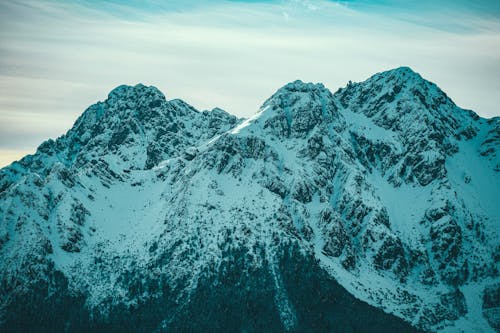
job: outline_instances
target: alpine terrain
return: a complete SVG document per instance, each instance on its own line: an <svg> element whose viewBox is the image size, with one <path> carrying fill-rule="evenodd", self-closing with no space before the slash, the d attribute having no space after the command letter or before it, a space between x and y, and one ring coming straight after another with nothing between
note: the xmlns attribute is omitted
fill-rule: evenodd
<svg viewBox="0 0 500 333"><path fill-rule="evenodd" d="M500 332L500 118L485 119L456 105L442 90L405 66L375 75L362 83L351 83L333 93L322 85L295 81L280 88L250 119L239 119L218 108L201 112L181 100L169 100L156 88L142 85L120 86L112 91L106 100L90 106L64 136L41 143L36 152L0 170L0 332L318 332Z"/></svg>

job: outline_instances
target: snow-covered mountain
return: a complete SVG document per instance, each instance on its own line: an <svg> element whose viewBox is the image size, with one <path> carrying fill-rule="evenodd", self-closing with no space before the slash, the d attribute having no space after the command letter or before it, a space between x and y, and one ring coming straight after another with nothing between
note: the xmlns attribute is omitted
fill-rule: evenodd
<svg viewBox="0 0 500 333"><path fill-rule="evenodd" d="M119 86L105 100L88 108L64 136L44 142L35 153L0 170L0 331L97 331L168 332L229 331L358 332L447 331L500 331L500 118L485 119L458 107L436 86L405 66L375 75L362 83L351 83L333 94L322 85L295 81L280 88L250 119L239 119L220 109L200 112L181 100L168 101L154 86Z"/></svg>

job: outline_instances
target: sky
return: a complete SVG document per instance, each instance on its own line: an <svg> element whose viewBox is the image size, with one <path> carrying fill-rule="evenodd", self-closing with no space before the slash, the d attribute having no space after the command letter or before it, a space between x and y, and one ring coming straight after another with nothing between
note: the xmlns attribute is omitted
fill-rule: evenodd
<svg viewBox="0 0 500 333"><path fill-rule="evenodd" d="M40 143L49 138L56 138L66 132L89 105L106 98L108 93L117 85L142 83L157 86L169 99L180 98L201 110L219 107L240 117L247 117L256 112L265 99L285 83L298 79L309 82L321 82L333 92L350 81L363 81L375 73L401 66L408 66L442 88L459 106L473 110L483 117L500 116L500 1L441 0L435 1L353 0L349 1L305 0L246 1L242 0L180 1L138 0L108 1L86 0L71 1L53 0L0 0L0 167L35 151Z"/></svg>

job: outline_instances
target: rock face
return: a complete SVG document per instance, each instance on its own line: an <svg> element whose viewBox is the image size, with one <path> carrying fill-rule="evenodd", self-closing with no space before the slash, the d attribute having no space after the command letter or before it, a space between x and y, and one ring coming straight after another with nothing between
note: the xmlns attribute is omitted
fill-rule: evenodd
<svg viewBox="0 0 500 333"><path fill-rule="evenodd" d="M322 85L295 81L281 88L249 119L239 119L219 109L200 112L179 99L168 101L154 86L120 86L111 92L107 100L89 107L63 137L44 142L35 153L0 170L0 330L6 332L33 331L129 331L133 332L194 331L390 332L413 331L499 331L500 189L499 118L484 119L455 105L438 87L406 67L377 74L363 83L351 83L333 94Z"/></svg>

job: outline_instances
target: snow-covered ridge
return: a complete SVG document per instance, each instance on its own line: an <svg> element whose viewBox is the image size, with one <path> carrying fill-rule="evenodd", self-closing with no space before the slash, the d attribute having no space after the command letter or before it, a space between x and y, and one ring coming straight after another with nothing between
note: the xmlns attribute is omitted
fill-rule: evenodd
<svg viewBox="0 0 500 333"><path fill-rule="evenodd" d="M0 322L11 323L18 302L48 283L53 288L55 276L61 273L66 283L63 295L81 295L83 306L100 320L111 321L117 309L135 309L167 297L174 304L151 322L155 329L175 327L180 312L188 310L212 274L222 274L213 283L223 289L228 264L242 258L235 267L250 282L250 272L260 272L269 289L283 330L300 330L305 321L300 302L294 301L293 291L287 289L286 268L280 259L287 253L316 259L322 273L338 282L356 298L425 330L492 331L500 326L499 305L500 210L496 200L500 194L499 119L484 119L455 105L442 90L406 67L377 74L362 83L351 83L333 94L322 85L295 81L281 88L248 120L239 119L218 108L201 112L181 100L168 100L158 89L141 85L116 87L105 101L90 106L63 137L42 143L36 153L0 170Z"/></svg>

